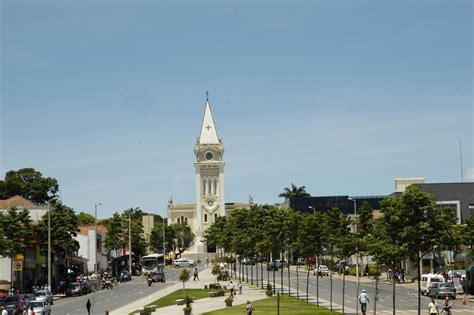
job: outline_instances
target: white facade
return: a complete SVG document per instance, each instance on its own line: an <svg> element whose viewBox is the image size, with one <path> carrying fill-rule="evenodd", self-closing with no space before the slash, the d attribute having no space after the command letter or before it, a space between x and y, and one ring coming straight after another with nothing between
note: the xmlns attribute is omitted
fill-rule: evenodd
<svg viewBox="0 0 474 315"><path fill-rule="evenodd" d="M87 272L95 272L95 264L97 264L97 271L100 272L105 270L108 266L107 253L103 245L106 235L104 231L104 227L98 225L97 235L94 226L89 227L80 227L80 231L75 238L79 244L79 248L77 256L81 257L87 260ZM96 241L98 237L99 242Z"/></svg>
<svg viewBox="0 0 474 315"><path fill-rule="evenodd" d="M205 231L214 220L216 216L225 216L224 171L225 164L223 160L224 148L222 140L218 136L211 109L208 98L207 98L201 129L200 135L196 142L194 150L196 161L194 162L195 170L196 202L196 207L194 219L195 247L196 253L201 254L207 252L204 244L202 238Z"/></svg>

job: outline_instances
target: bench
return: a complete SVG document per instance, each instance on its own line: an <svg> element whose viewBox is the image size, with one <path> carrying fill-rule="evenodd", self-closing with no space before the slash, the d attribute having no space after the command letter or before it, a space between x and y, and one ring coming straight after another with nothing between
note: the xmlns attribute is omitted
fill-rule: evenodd
<svg viewBox="0 0 474 315"><path fill-rule="evenodd" d="M176 301L177 305L184 305L185 303L185 299L177 299Z"/></svg>

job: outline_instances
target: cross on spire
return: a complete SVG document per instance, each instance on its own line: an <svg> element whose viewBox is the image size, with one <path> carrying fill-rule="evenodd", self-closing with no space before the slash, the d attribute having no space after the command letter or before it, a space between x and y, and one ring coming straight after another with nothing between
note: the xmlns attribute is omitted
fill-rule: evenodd
<svg viewBox="0 0 474 315"><path fill-rule="evenodd" d="M208 125L205 127L208 131L212 128L212 127Z"/></svg>

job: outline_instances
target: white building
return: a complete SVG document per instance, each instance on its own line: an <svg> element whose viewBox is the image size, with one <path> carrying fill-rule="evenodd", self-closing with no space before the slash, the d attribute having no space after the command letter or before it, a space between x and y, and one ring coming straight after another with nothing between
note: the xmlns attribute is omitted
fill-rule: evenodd
<svg viewBox="0 0 474 315"><path fill-rule="evenodd" d="M202 241L204 233L211 224L220 216L224 216L234 209L249 207L252 202L250 199L248 203L225 203L224 176L224 147L222 139L218 135L208 98L206 101L204 113L199 136L194 147L195 160L194 164L195 170L195 186L196 204L182 204L174 205L171 199L168 204L168 224L187 222L195 236L194 246L186 253L199 254L206 254L208 250Z"/></svg>
<svg viewBox="0 0 474 315"><path fill-rule="evenodd" d="M107 228L101 225L97 225L97 234L94 226L80 226L79 228L80 230L75 238L79 243L80 246L77 255L87 261L87 265L86 270L83 270L83 272L92 272L96 271L101 272L105 270L108 266L107 253L104 246L104 241L107 234Z"/></svg>

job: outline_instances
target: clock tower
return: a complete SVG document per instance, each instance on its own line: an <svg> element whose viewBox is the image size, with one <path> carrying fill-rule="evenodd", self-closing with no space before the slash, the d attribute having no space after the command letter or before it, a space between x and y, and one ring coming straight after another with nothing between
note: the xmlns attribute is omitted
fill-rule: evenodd
<svg viewBox="0 0 474 315"><path fill-rule="evenodd" d="M215 221L217 217L225 215L224 180L224 168L225 164L223 160L224 148L222 140L218 135L212 114L209 99L206 98L205 110L201 128L200 135L197 139L194 149L196 159L194 163L195 169L196 191L196 206L194 232L196 236L195 243L196 253L203 253L208 252L202 240L205 231Z"/></svg>

